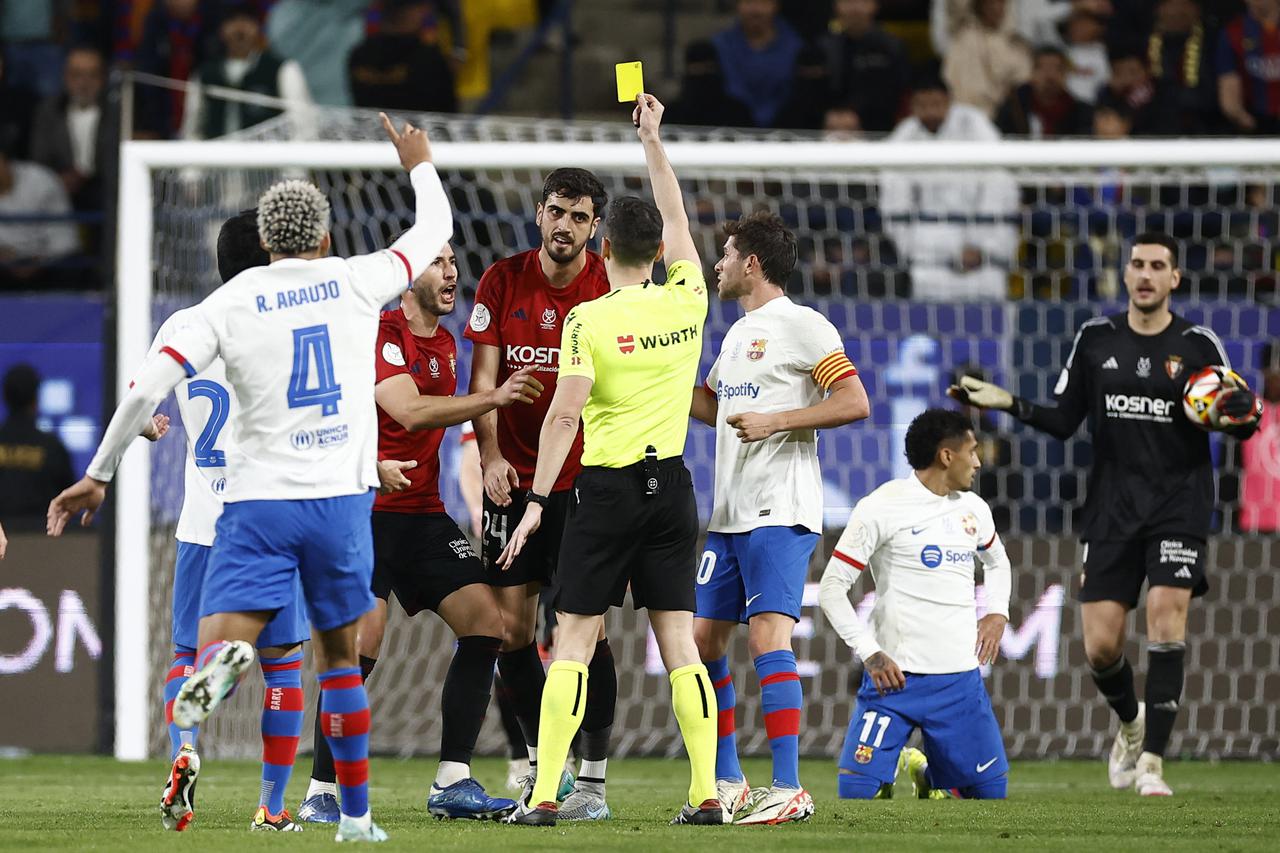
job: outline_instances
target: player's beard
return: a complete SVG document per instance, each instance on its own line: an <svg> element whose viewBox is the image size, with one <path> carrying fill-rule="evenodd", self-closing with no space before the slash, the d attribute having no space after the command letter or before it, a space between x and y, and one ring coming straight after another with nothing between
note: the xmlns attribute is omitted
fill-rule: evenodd
<svg viewBox="0 0 1280 853"><path fill-rule="evenodd" d="M735 281L727 279L722 275L717 285L717 294L723 300L727 301L736 300L746 295L751 290L747 286L744 279L740 278Z"/></svg>
<svg viewBox="0 0 1280 853"><path fill-rule="evenodd" d="M1143 314L1156 314L1168 308L1170 300L1170 294L1166 294L1164 297L1148 303L1140 303L1131 296L1130 303Z"/></svg>
<svg viewBox="0 0 1280 853"><path fill-rule="evenodd" d="M554 234L543 237L543 247L547 254L553 262L559 265L566 265L574 262L586 247L586 241L579 243L572 243L567 247L563 247L553 241ZM568 237L572 242L572 236Z"/></svg>
<svg viewBox="0 0 1280 853"><path fill-rule="evenodd" d="M442 317L452 313L456 304L456 287L455 289L455 302L446 303L441 300L442 287L440 291L427 288L413 290L414 298L421 312L437 317Z"/></svg>

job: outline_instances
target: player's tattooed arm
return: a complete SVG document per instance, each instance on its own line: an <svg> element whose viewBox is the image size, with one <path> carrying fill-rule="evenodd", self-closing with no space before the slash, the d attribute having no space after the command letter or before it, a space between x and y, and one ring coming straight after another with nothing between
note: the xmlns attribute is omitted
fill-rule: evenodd
<svg viewBox="0 0 1280 853"><path fill-rule="evenodd" d="M511 505L511 492L519 487L519 477L514 467L502 455L496 437L497 421L496 414L488 412L472 420L480 457L484 490L486 494L497 506L503 507ZM496 388L501 352L499 347L476 342L473 349L472 368L470 387L473 393Z"/></svg>
<svg viewBox="0 0 1280 853"><path fill-rule="evenodd" d="M864 662L865 668L880 695L901 690L905 687L905 676L895 661L884 652L880 651L868 657Z"/></svg>
<svg viewBox="0 0 1280 853"><path fill-rule="evenodd" d="M540 396L544 386L533 375L534 367L527 367L513 373L500 387L463 396L436 396L420 395L416 385L408 374L398 374L383 380L375 386L375 400L381 408L407 430L412 431L446 428L477 418L496 408L503 408L519 403L531 403Z"/></svg>

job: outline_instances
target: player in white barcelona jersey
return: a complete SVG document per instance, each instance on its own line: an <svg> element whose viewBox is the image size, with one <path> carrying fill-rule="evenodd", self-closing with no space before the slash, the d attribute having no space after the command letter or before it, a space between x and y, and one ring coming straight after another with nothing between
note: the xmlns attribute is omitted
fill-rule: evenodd
<svg viewBox="0 0 1280 853"><path fill-rule="evenodd" d="M259 199L258 231L273 263L246 271L210 295L161 351L171 358L148 361L114 415L86 477L51 502L48 529L56 536L80 510L97 510L128 442L168 392L221 357L242 408L234 423L223 509L202 595L197 670L175 697L174 720L181 728L201 722L229 692L254 659L252 646L275 611L288 605L296 582L301 582L313 631L325 730L337 764L343 811L336 840L384 840L387 835L372 822L368 804L368 703L356 658L356 621L373 607L370 511L378 476L373 367L380 309L432 263L454 227L447 198L433 164L426 134L410 127L398 134L384 115L383 121L417 194L417 222L387 250L349 259L329 257L329 203L313 184L289 180L273 186Z"/></svg>
<svg viewBox="0 0 1280 853"><path fill-rule="evenodd" d="M184 499L176 530L177 550L174 573L172 629L174 657L165 682L164 698L173 765L168 775L160 806L162 822L166 829L184 831L194 818L194 790L201 763L195 747L197 727L182 729L173 722L173 702L182 686L194 672L202 586L214 540L216 523L222 512L230 425L238 407L233 389L229 388L222 359L216 359L204 370L180 383L174 394L187 439ZM263 763L260 801L250 829L292 832L296 827L284 806L284 794L293 766L302 723L301 643L310 633L303 606L300 585L296 584L292 602L278 610L258 637L257 645L266 687L262 717ZM256 210L246 210L224 222L216 245L219 273L224 283L249 268L268 265L270 258L259 242ZM169 358L162 350L193 318L194 308L178 310L161 325L146 359Z"/></svg>
<svg viewBox="0 0 1280 853"><path fill-rule="evenodd" d="M716 428L715 498L707 541L697 577L695 639L715 689L719 714L716 775L721 804L734 823L774 824L807 819L813 812L813 801L798 779L798 741L803 695L790 638L800 613L809 560L823 529L823 484L817 453L817 429L838 427L869 416L867 395L833 325L818 312L787 299L782 287L789 279L796 260L795 238L778 216L761 211L727 224L724 256L717 265L719 297L738 300L746 313L730 329L703 388L693 391L692 416ZM736 626L747 622L749 647L760 682L765 725L773 757L773 779L769 786L750 790L738 761L734 719L736 696L726 654Z"/></svg>
<svg viewBox="0 0 1280 853"><path fill-rule="evenodd" d="M969 489L979 465L971 422L955 410L929 409L913 420L905 434L906 455L914 473L884 484L858 502L825 570L820 587L820 604L830 624L865 664L863 680L839 762L838 791L841 798L870 799L896 776L899 755L914 729L921 729L928 761L916 794L926 796L925 786L968 798L1001 799L1006 796L1008 766L1000 731L978 668L995 660L1007 621L1011 581L1010 564L986 503ZM863 626L847 595L860 574L869 568L877 588L869 622ZM984 566L987 615L976 618L975 555Z"/></svg>

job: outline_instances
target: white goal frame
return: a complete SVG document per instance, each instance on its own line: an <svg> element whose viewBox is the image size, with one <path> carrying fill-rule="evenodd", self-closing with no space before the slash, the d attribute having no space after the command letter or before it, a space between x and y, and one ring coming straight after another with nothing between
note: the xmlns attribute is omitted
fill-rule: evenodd
<svg viewBox="0 0 1280 853"><path fill-rule="evenodd" d="M889 169L984 169L1133 168L1205 170L1280 166L1280 139L1212 139L1188 141L1004 141L993 143L914 143L795 141L671 142L666 148L676 170L722 171L745 170L834 174ZM152 173L157 169L307 168L393 171L399 167L393 147L385 142L180 142L128 141L121 144L116 275L116 401L125 395L153 336L154 203ZM151 673L149 647L156 616L149 611L151 509L149 451L133 447L125 457L115 484L114 673L114 756L125 761L147 759ZM503 142L433 143L434 159L444 169L498 169L549 168L561 165L644 172L643 149L636 142Z"/></svg>

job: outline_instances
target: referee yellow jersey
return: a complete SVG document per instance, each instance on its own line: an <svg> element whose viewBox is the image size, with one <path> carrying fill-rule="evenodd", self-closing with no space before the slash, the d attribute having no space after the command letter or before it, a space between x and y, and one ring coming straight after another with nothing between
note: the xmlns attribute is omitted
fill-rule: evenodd
<svg viewBox="0 0 1280 853"><path fill-rule="evenodd" d="M690 389L695 385L708 299L704 276L694 263L684 260L671 264L665 285L649 283L617 289L600 298L575 306L564 321L559 376L584 376L594 381L583 412L584 436L583 466L622 468L642 460L647 445L655 446L659 459L682 455L688 427Z"/></svg>

